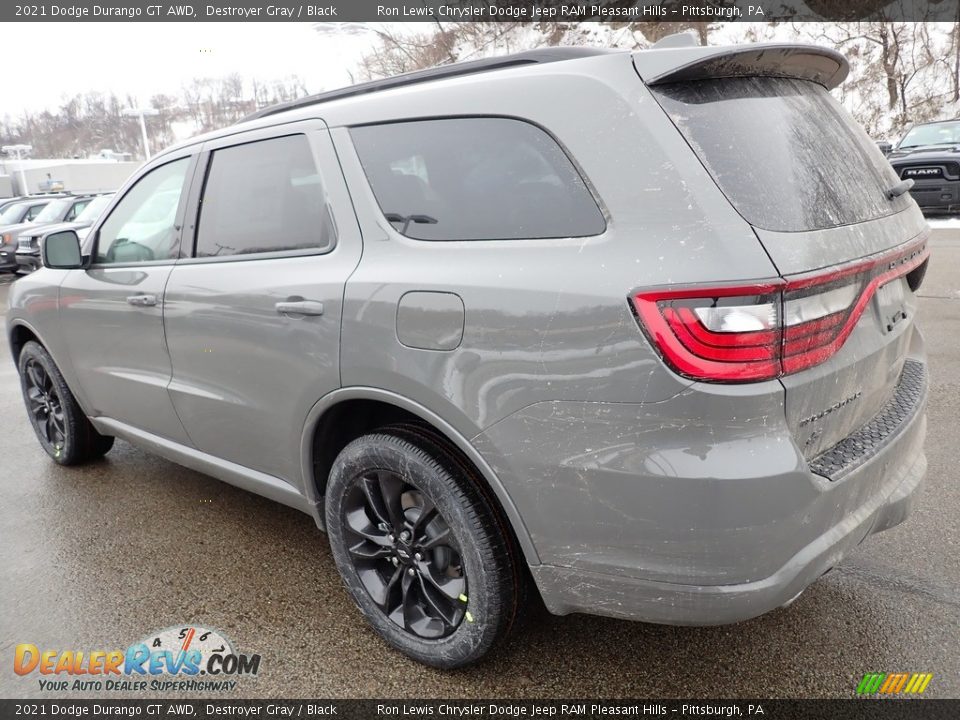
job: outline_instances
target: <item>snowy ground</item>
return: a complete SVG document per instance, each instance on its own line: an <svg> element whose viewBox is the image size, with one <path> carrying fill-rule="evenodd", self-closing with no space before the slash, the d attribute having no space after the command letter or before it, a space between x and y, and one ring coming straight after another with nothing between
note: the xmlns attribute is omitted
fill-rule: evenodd
<svg viewBox="0 0 960 720"><path fill-rule="evenodd" d="M932 229L936 230L943 229L960 229L960 217L949 217L947 218L934 218L928 219L928 223Z"/></svg>

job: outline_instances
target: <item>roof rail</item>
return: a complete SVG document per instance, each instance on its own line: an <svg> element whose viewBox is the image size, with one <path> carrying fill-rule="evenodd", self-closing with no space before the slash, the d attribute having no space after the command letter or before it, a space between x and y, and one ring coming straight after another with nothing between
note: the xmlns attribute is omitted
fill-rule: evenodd
<svg viewBox="0 0 960 720"><path fill-rule="evenodd" d="M266 107L242 118L239 122L245 122L316 104L437 80L531 64L540 64L595 56L617 51L599 48L577 47L551 47L502 56L450 64L411 72L387 78L357 84Z"/></svg>

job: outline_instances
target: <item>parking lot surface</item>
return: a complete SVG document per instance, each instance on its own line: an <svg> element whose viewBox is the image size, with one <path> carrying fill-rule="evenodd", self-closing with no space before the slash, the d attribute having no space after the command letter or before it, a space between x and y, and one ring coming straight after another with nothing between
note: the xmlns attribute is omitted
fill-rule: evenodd
<svg viewBox="0 0 960 720"><path fill-rule="evenodd" d="M789 607L732 627L676 628L583 616L557 617L541 614L481 666L453 672L432 671L388 650L367 627L342 588L325 539L309 517L155 457L120 441L103 462L76 469L57 468L41 450L26 419L16 373L4 341L0 348L0 697L42 696L35 676L20 679L11 669L15 645L29 642L48 650L122 649L159 629L191 623L221 630L241 652L262 654L259 676L241 681L238 697L392 697L397 698L850 697L865 672L933 672L926 697L960 697L960 425L960 226L934 232L932 265L921 292L920 322L927 341L932 376L927 447L930 472L915 514L902 526L873 537ZM9 277L0 276L0 313L5 309Z"/></svg>

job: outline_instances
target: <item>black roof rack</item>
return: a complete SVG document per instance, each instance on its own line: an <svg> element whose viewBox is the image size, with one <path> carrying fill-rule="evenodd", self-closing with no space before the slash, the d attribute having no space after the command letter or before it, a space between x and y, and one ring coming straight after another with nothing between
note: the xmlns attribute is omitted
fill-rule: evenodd
<svg viewBox="0 0 960 720"><path fill-rule="evenodd" d="M313 95L263 108L243 118L240 122L245 122L316 104L437 80L531 64L547 63L594 56L617 51L599 48L577 47L552 47L502 56L450 64L407 73L383 79L371 81Z"/></svg>

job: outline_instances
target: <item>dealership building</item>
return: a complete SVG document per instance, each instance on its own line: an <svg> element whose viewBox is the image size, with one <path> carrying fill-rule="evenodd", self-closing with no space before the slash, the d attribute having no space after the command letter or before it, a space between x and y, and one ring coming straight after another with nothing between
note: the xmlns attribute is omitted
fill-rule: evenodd
<svg viewBox="0 0 960 720"><path fill-rule="evenodd" d="M129 155L102 151L100 156L84 159L22 159L0 158L0 198L47 192L104 192L116 190L139 167L140 162L129 160ZM26 191L23 186L25 181Z"/></svg>

